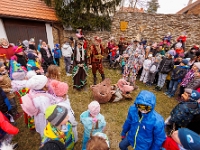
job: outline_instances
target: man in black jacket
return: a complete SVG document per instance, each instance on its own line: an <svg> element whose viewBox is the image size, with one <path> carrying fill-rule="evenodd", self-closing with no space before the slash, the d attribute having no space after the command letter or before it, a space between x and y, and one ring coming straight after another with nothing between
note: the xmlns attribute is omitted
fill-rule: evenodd
<svg viewBox="0 0 200 150"><path fill-rule="evenodd" d="M162 60L158 69L159 75L157 86L156 85L155 90L160 91L161 91L165 83L166 78L169 72L173 69L174 65L173 59L172 57L176 55L174 54L176 54L174 50L169 50L166 55L166 58L162 58L164 59Z"/></svg>

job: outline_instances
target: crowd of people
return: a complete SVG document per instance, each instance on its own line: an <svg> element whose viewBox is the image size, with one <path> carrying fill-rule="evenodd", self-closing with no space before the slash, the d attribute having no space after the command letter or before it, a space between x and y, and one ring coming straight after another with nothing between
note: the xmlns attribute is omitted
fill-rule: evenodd
<svg viewBox="0 0 200 150"><path fill-rule="evenodd" d="M55 44L54 48L51 50L45 41L40 40L36 49L35 39L25 40L17 45L12 45L5 39L0 39L0 111L0 140L2 148L10 145L13 136L20 131L15 126L15 121L22 115L18 110L16 100L16 95L20 96L20 103L23 111L25 123L30 130L34 130L40 134L42 140L39 150L62 149L73 150L75 144L78 140L77 123L77 119L71 106L68 94L68 84L61 81L60 59L63 55L66 74L68 77L72 75L73 83L73 87L79 91L87 84L87 79L88 69L91 68L93 76L93 84L97 85L97 79L96 72L99 71L103 82L105 76L103 66L103 57L109 60L110 68L114 68L120 67L123 79L136 90L137 89L136 80L139 76L139 81L148 86L153 86L155 83L155 91L163 91L163 96L170 98L175 97L179 87L179 91L177 99L179 103L173 109L166 121L164 121L163 117L154 110L156 103L156 96L152 92L145 90L140 91L133 104L128 111L127 117L122 128L121 136L122 140L119 144L120 150L126 150L130 145L136 150L144 149L153 150L185 150L187 149L196 150L200 149L200 132L199 128L200 122L199 116L200 112L200 50L198 45L194 45L191 49L187 51L185 46L187 37L184 33L173 43L171 33L164 36L161 42L151 42L137 37L128 42L125 37L121 37L117 43L117 37L111 37L105 46L100 37L95 37L91 40L87 40L82 34L81 30L77 33L78 41L70 36L63 45ZM100 112L100 105L98 101L94 100L88 105L88 109L80 115L80 122L84 125L84 130L82 144L82 150L95 150L100 148L103 150L109 150L111 141L104 132L106 125L105 117ZM16 149L18 145L16 144L11 146ZM168 127L169 131L164 130Z"/></svg>

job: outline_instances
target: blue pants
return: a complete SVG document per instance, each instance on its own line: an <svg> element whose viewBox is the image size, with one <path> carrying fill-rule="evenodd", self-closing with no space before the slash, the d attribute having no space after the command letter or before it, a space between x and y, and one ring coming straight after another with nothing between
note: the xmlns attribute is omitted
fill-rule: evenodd
<svg viewBox="0 0 200 150"><path fill-rule="evenodd" d="M128 146L130 146L130 144L127 137L126 138L122 140L119 144L119 146L120 150L128 150Z"/></svg>
<svg viewBox="0 0 200 150"><path fill-rule="evenodd" d="M89 137L84 133L83 137L82 146L82 150L86 150L87 142L89 141L90 137Z"/></svg>
<svg viewBox="0 0 200 150"><path fill-rule="evenodd" d="M169 87L167 93L169 95L173 97L174 96L178 86L179 82L176 80L170 80Z"/></svg>

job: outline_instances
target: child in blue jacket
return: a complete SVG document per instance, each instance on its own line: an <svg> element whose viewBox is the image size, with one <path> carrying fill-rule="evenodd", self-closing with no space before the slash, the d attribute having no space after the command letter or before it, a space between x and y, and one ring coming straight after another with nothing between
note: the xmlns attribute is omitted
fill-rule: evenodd
<svg viewBox="0 0 200 150"><path fill-rule="evenodd" d="M61 51L59 47L59 44L55 44L54 46L54 50L53 48L52 50L56 64L59 66L60 66L60 61L61 55L62 57Z"/></svg>
<svg viewBox="0 0 200 150"><path fill-rule="evenodd" d="M88 106L88 110L83 112L80 116L81 123L84 125L84 132L83 139L82 150L86 150L86 146L89 139L90 139L91 135L93 135L98 132L102 132L106 125L106 122L103 115L100 114L100 104L96 101L92 101Z"/></svg>
<svg viewBox="0 0 200 150"><path fill-rule="evenodd" d="M123 150L128 150L128 146L132 146L134 150L160 150L161 147L166 138L164 128L164 120L160 114L159 114L154 110L156 102L156 98L154 94L151 92L144 90L140 92L136 98L135 102L129 109L127 118L123 126L122 133L121 131L122 140L119 144L120 149Z"/></svg>

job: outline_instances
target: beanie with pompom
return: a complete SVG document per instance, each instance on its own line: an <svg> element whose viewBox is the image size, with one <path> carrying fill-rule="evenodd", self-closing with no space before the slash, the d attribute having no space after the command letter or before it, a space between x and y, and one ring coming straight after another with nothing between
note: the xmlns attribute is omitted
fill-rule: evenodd
<svg viewBox="0 0 200 150"><path fill-rule="evenodd" d="M67 94L68 92L68 90L69 88L67 83L61 82L56 80L52 80L54 81L51 81L50 86L52 90L55 95L61 97Z"/></svg>

